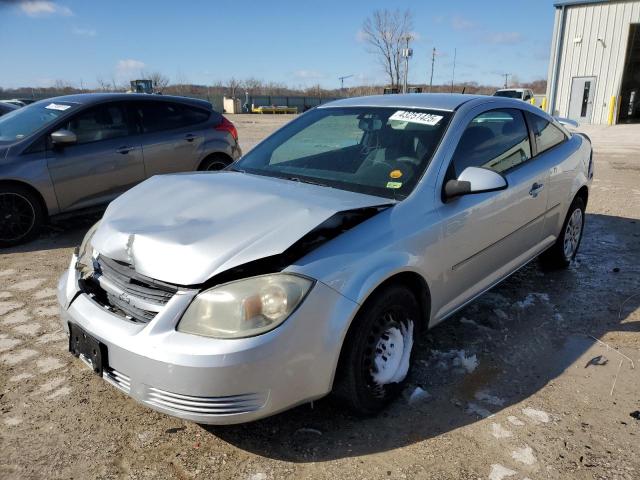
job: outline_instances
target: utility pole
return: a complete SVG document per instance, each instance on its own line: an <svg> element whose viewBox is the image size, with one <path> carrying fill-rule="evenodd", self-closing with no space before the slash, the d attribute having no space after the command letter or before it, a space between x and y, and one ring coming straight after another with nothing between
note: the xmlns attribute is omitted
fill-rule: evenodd
<svg viewBox="0 0 640 480"><path fill-rule="evenodd" d="M453 93L454 86L455 72L456 63L457 49L454 49L453 69L452 72L451 89L451 93Z"/></svg>
<svg viewBox="0 0 640 480"><path fill-rule="evenodd" d="M338 77L341 83L341 91L345 90L344 89L344 80L350 78L354 76L352 75L345 75L347 76L342 76Z"/></svg>
<svg viewBox="0 0 640 480"><path fill-rule="evenodd" d="M404 76L403 83L403 93L407 94L408 71L408 65L409 59L413 54L412 48L409 48L409 43L411 39L411 35L408 34L404 37L406 41L406 48L402 49L401 55L405 60Z"/></svg>
<svg viewBox="0 0 640 480"><path fill-rule="evenodd" d="M429 86L429 93L433 92L432 91L433 78L434 72L434 68L436 53L436 48L434 47L432 51L431 68L431 72Z"/></svg>
<svg viewBox="0 0 640 480"><path fill-rule="evenodd" d="M507 89L508 87L508 77L512 74L508 73L504 73L503 75L505 78L504 84L504 88Z"/></svg>

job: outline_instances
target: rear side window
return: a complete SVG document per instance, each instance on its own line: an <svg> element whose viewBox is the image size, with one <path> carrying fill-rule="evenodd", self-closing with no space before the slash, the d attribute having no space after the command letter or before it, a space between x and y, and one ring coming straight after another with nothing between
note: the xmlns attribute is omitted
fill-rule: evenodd
<svg viewBox="0 0 640 480"><path fill-rule="evenodd" d="M566 135L561 130L551 123L543 118L537 115L529 113L528 118L535 138L538 154L550 149L561 143L566 139Z"/></svg>
<svg viewBox="0 0 640 480"><path fill-rule="evenodd" d="M474 118L466 128L459 142L453 157L453 168L456 179L464 169L471 166L487 168L502 173L526 161L531 158L531 147L528 132L522 112L516 109L502 109L485 112Z"/></svg>
<svg viewBox="0 0 640 480"><path fill-rule="evenodd" d="M129 129L124 108L119 104L102 104L88 109L73 117L67 124L65 128L76 134L77 138L77 144L81 144L127 136L129 133Z"/></svg>
<svg viewBox="0 0 640 480"><path fill-rule="evenodd" d="M178 103L146 101L137 103L135 109L141 122L143 132L147 133L166 130L177 129L204 122L209 118L209 112L193 107L186 106Z"/></svg>

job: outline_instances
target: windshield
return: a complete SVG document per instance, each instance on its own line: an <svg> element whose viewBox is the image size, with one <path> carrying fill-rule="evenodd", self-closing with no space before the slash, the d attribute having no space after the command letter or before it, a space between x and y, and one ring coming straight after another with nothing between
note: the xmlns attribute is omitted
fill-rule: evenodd
<svg viewBox="0 0 640 480"><path fill-rule="evenodd" d="M233 168L255 174L279 177L389 198L404 198L411 192L428 165L448 123L451 113L439 111L365 107L339 108L328 107L312 110L282 128L252 150L236 163Z"/></svg>
<svg viewBox="0 0 640 480"><path fill-rule="evenodd" d="M50 101L46 101L29 105L13 111L1 117L0 118L0 143L8 143L23 139L47 124L51 123L74 105Z"/></svg>
<svg viewBox="0 0 640 480"><path fill-rule="evenodd" d="M497 91L494 95L494 96L505 97L511 98L522 99L522 92L521 92L514 90L504 90L500 91Z"/></svg>

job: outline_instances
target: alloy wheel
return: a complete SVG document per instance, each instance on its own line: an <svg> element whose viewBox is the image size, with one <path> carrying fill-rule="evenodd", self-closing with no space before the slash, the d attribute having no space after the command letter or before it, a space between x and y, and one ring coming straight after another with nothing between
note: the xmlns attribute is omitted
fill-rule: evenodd
<svg viewBox="0 0 640 480"><path fill-rule="evenodd" d="M571 215L565 229L564 238L564 255L567 260L571 260L576 253L581 237L583 225L583 214L581 208L576 208Z"/></svg>
<svg viewBox="0 0 640 480"><path fill-rule="evenodd" d="M29 200L22 195L14 192L8 192L6 193L0 193L0 241L14 242L28 235L34 226L36 213L33 206Z"/></svg>

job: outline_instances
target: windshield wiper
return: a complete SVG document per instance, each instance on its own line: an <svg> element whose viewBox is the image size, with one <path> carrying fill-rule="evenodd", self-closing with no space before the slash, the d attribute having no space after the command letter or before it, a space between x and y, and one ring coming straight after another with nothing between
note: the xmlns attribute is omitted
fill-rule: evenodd
<svg viewBox="0 0 640 480"><path fill-rule="evenodd" d="M317 181L304 178L302 178L294 176L289 176L285 177L282 177L287 180L314 185L330 188L333 188L328 185L324 183Z"/></svg>

